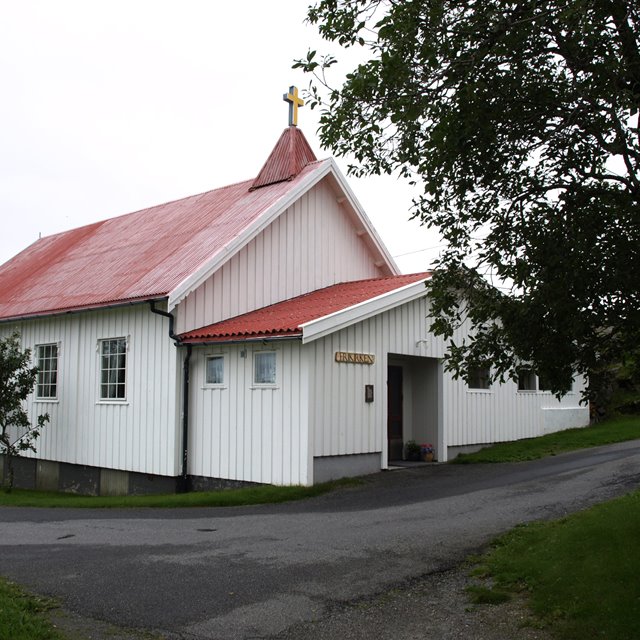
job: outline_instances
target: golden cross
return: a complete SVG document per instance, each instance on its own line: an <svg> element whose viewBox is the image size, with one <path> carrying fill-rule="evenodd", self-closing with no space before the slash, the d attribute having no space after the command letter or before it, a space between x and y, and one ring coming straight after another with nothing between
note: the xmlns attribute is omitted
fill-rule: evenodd
<svg viewBox="0 0 640 640"><path fill-rule="evenodd" d="M289 125L297 126L298 114L298 108L304 106L304 102L298 95L298 88L294 86L290 86L288 94L283 94L283 100L289 103Z"/></svg>

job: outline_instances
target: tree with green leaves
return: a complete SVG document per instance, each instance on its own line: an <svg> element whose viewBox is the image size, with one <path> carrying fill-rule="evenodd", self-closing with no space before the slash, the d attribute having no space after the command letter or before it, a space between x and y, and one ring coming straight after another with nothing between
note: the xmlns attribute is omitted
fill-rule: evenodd
<svg viewBox="0 0 640 640"><path fill-rule="evenodd" d="M20 334L15 333L10 336L0 340L0 453L4 454L7 467L7 491L12 491L14 480L13 458L28 450L36 452L35 443L42 429L49 420L48 414L38 415L36 424L33 426L24 407L24 402L32 391L37 380L38 368L31 366L31 351L21 349Z"/></svg>
<svg viewBox="0 0 640 640"><path fill-rule="evenodd" d="M313 75L306 97L311 106L321 110L319 135L323 145L338 155L353 159L348 171L357 176L398 173L417 189L412 215L440 232L447 246L439 258L430 288L433 309L432 330L450 339L446 367L465 376L474 366L491 361L493 380L514 377L520 367L534 368L556 394L569 390L574 370L591 376L593 390L599 385L595 374L640 344L640 6L636 0L322 0L308 10L308 19L326 40L361 49L363 62L348 72L341 86L330 86L336 58L311 51L294 65ZM467 318L474 328L467 342L453 343L454 329Z"/></svg>

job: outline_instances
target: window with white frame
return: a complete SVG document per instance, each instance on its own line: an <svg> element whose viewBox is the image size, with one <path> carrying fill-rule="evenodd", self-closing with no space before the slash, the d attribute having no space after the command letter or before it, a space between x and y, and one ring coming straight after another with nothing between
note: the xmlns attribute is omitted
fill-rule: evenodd
<svg viewBox="0 0 640 640"><path fill-rule="evenodd" d="M256 352L254 355L254 384L259 385L276 385L276 352Z"/></svg>
<svg viewBox="0 0 640 640"><path fill-rule="evenodd" d="M523 370L518 373L518 391L537 391L536 376L534 372L530 370Z"/></svg>
<svg viewBox="0 0 640 640"><path fill-rule="evenodd" d="M538 381L538 387L539 391L546 392L551 392L551 385L545 378L541 376ZM568 391L570 393L574 391L574 380L572 380Z"/></svg>
<svg viewBox="0 0 640 640"><path fill-rule="evenodd" d="M540 377L539 380L539 390L544 392L545 391L550 391L550 386L549 384L544 377Z"/></svg>
<svg viewBox="0 0 640 640"><path fill-rule="evenodd" d="M100 400L122 400L126 399L126 362L127 340L123 336L122 338L106 339L100 341Z"/></svg>
<svg viewBox="0 0 640 640"><path fill-rule="evenodd" d="M473 367L469 372L468 381L468 387L472 390L487 390L491 387L489 381L490 369L488 366Z"/></svg>
<svg viewBox="0 0 640 640"><path fill-rule="evenodd" d="M36 345L36 365L38 369L36 388L36 399L57 399L58 354L58 346L56 343L48 344Z"/></svg>
<svg viewBox="0 0 640 640"><path fill-rule="evenodd" d="M205 381L206 385L223 385L225 381L225 359L224 355L214 355L210 356L207 356L205 361L206 365Z"/></svg>

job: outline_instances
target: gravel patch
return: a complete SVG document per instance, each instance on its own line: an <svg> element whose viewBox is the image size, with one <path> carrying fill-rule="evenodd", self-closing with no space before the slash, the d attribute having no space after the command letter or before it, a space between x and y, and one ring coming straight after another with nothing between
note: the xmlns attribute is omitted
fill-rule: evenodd
<svg viewBox="0 0 640 640"><path fill-rule="evenodd" d="M372 638L402 640L514 640L551 640L552 636L548 630L535 628L524 598L518 595L506 603L495 605L472 605L465 589L470 584L478 584L479 580L468 578L469 566L463 565L447 571L426 575L376 597L337 606L321 619L314 622L297 625L270 640L368 640Z"/></svg>

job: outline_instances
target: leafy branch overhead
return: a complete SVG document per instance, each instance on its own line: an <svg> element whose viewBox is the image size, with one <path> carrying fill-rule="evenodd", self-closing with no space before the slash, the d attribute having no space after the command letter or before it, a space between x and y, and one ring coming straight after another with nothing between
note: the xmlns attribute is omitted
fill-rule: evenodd
<svg viewBox="0 0 640 640"><path fill-rule="evenodd" d="M7 467L8 489L11 490L13 483L13 458L26 451L36 451L35 443L42 429L49 420L48 414L38 416L34 426L24 408L24 402L32 391L37 380L38 368L31 366L31 353L29 349L22 350L19 334L15 333L10 336L0 340L0 453L4 454Z"/></svg>
<svg viewBox="0 0 640 640"><path fill-rule="evenodd" d="M396 172L417 187L412 215L439 231L447 243L432 285L436 332L449 337L460 320L458 304L465 299L465 312L476 327L475 339L453 347L449 366L461 374L472 361L492 360L494 377L512 376L520 362L534 367L558 393L569 389L572 367L586 374L635 347L640 336L640 126L640 5L631 0L468 1L391 0L322 0L309 10L308 17L326 40L361 49L363 62L347 74L342 86L332 87L329 79L337 60L311 51L294 65L313 75L306 99L321 112L319 136L323 145L353 161L349 171L357 176ZM510 288L509 295L498 295L482 284L490 277Z"/></svg>

